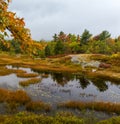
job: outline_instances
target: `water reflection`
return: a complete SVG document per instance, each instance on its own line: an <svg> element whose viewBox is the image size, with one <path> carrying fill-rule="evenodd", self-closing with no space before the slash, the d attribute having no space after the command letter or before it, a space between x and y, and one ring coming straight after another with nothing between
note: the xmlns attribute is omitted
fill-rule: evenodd
<svg viewBox="0 0 120 124"><path fill-rule="evenodd" d="M95 85L93 86L96 86L100 92L103 92L107 90L108 88L108 84L107 86L106 81L100 78L95 78L90 81Z"/></svg>
<svg viewBox="0 0 120 124"><path fill-rule="evenodd" d="M100 78L95 78L87 79L86 76L82 75L78 75L66 73L56 73L50 72L52 73L45 72L44 74L46 75L50 75L53 81L60 85L64 87L65 85L66 84L70 82L70 81L74 81L76 78L76 81L78 81L80 85L80 86L76 88L80 88L81 87L82 89L86 89L90 84L91 83L95 86L96 86L99 91L102 92L106 91L108 88L108 84L107 86L106 81ZM38 72L42 75L43 74L42 72Z"/></svg>
<svg viewBox="0 0 120 124"><path fill-rule="evenodd" d="M120 102L120 85L113 84L112 82L104 80L100 78L90 77L89 78L85 75L81 74L78 75L69 73L64 73L46 72L41 72L39 71L40 77L42 78L42 81L37 84L31 85L29 87L25 87L25 88L19 86L19 81L23 80L22 78L19 78L14 74L6 76L1 76L0 79L0 87L2 87L7 88L9 85L9 88L13 87L17 89L21 88L25 90L31 97L34 100L42 100L46 102L53 102L51 103L62 102L67 100L71 100L90 101L107 101ZM20 69L28 71L27 72L27 73L36 72L28 68L17 68ZM14 67L13 68L14 69L18 69ZM8 66L11 68L13 67ZM25 78L23 79L26 80Z"/></svg>
<svg viewBox="0 0 120 124"><path fill-rule="evenodd" d="M53 80L54 81L63 86L69 82L69 81L73 81L74 79L74 75L67 73L51 73L51 76Z"/></svg>
<svg viewBox="0 0 120 124"><path fill-rule="evenodd" d="M76 79L80 81L79 82L81 86L82 89L88 88L87 87L90 83L88 79L83 75L78 75L80 76L76 76Z"/></svg>

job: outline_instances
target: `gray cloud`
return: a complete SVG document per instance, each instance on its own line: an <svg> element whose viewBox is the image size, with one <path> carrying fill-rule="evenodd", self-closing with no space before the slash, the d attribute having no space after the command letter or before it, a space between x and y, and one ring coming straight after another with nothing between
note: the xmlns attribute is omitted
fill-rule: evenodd
<svg viewBox="0 0 120 124"><path fill-rule="evenodd" d="M119 35L120 33L120 13L119 15L120 9L120 1L118 0L43 0L24 0L26 1L22 0L19 1L13 0L10 6L10 10L15 11L19 17L24 17L26 22L26 26L31 29L32 36L33 38L38 40L43 39L51 39L53 34L58 32L62 30L66 33L71 33L80 34L82 33L84 29L89 29L91 33L95 34L99 34L102 30L107 30L115 37Z"/></svg>

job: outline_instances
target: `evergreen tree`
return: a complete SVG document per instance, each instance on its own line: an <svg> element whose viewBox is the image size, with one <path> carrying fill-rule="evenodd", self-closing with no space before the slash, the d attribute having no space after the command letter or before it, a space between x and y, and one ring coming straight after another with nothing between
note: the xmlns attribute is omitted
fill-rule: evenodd
<svg viewBox="0 0 120 124"><path fill-rule="evenodd" d="M53 41L56 42L57 42L58 38L57 34L55 33L53 37Z"/></svg>
<svg viewBox="0 0 120 124"><path fill-rule="evenodd" d="M102 41L107 39L110 38L111 34L107 31L102 31L102 32L99 36L99 40Z"/></svg>
<svg viewBox="0 0 120 124"><path fill-rule="evenodd" d="M45 56L50 56L51 54L49 45L48 44L45 48Z"/></svg>
<svg viewBox="0 0 120 124"><path fill-rule="evenodd" d="M56 44L54 50L54 51L56 55L59 54L63 54L64 52L64 46L63 42L59 40Z"/></svg>
<svg viewBox="0 0 120 124"><path fill-rule="evenodd" d="M85 29L81 37L81 46L83 44L87 44L87 43L92 35L93 34L90 34L88 30Z"/></svg>

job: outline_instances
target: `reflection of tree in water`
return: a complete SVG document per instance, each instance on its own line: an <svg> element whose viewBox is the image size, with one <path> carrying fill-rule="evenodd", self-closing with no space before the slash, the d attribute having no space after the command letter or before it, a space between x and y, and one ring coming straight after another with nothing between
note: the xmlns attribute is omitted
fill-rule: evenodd
<svg viewBox="0 0 120 124"><path fill-rule="evenodd" d="M95 78L91 80L94 86L95 85L99 90L99 91L103 92L107 90L108 89L108 85L106 84L105 80L104 80L100 78Z"/></svg>
<svg viewBox="0 0 120 124"><path fill-rule="evenodd" d="M51 75L52 79L58 83L59 84L63 86L68 82L72 80L74 80L74 76L72 74L66 73L51 73Z"/></svg>
<svg viewBox="0 0 120 124"><path fill-rule="evenodd" d="M84 77L86 76L80 75L75 78L78 80L79 80L79 82L82 88L83 89L87 88L87 86L91 83L87 80L88 79Z"/></svg>

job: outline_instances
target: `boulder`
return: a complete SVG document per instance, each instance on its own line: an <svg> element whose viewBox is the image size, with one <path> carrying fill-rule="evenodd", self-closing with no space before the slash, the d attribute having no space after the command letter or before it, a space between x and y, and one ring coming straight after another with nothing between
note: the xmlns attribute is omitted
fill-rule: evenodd
<svg viewBox="0 0 120 124"><path fill-rule="evenodd" d="M110 64L104 63L100 63L99 67L102 68L110 68L112 66Z"/></svg>

